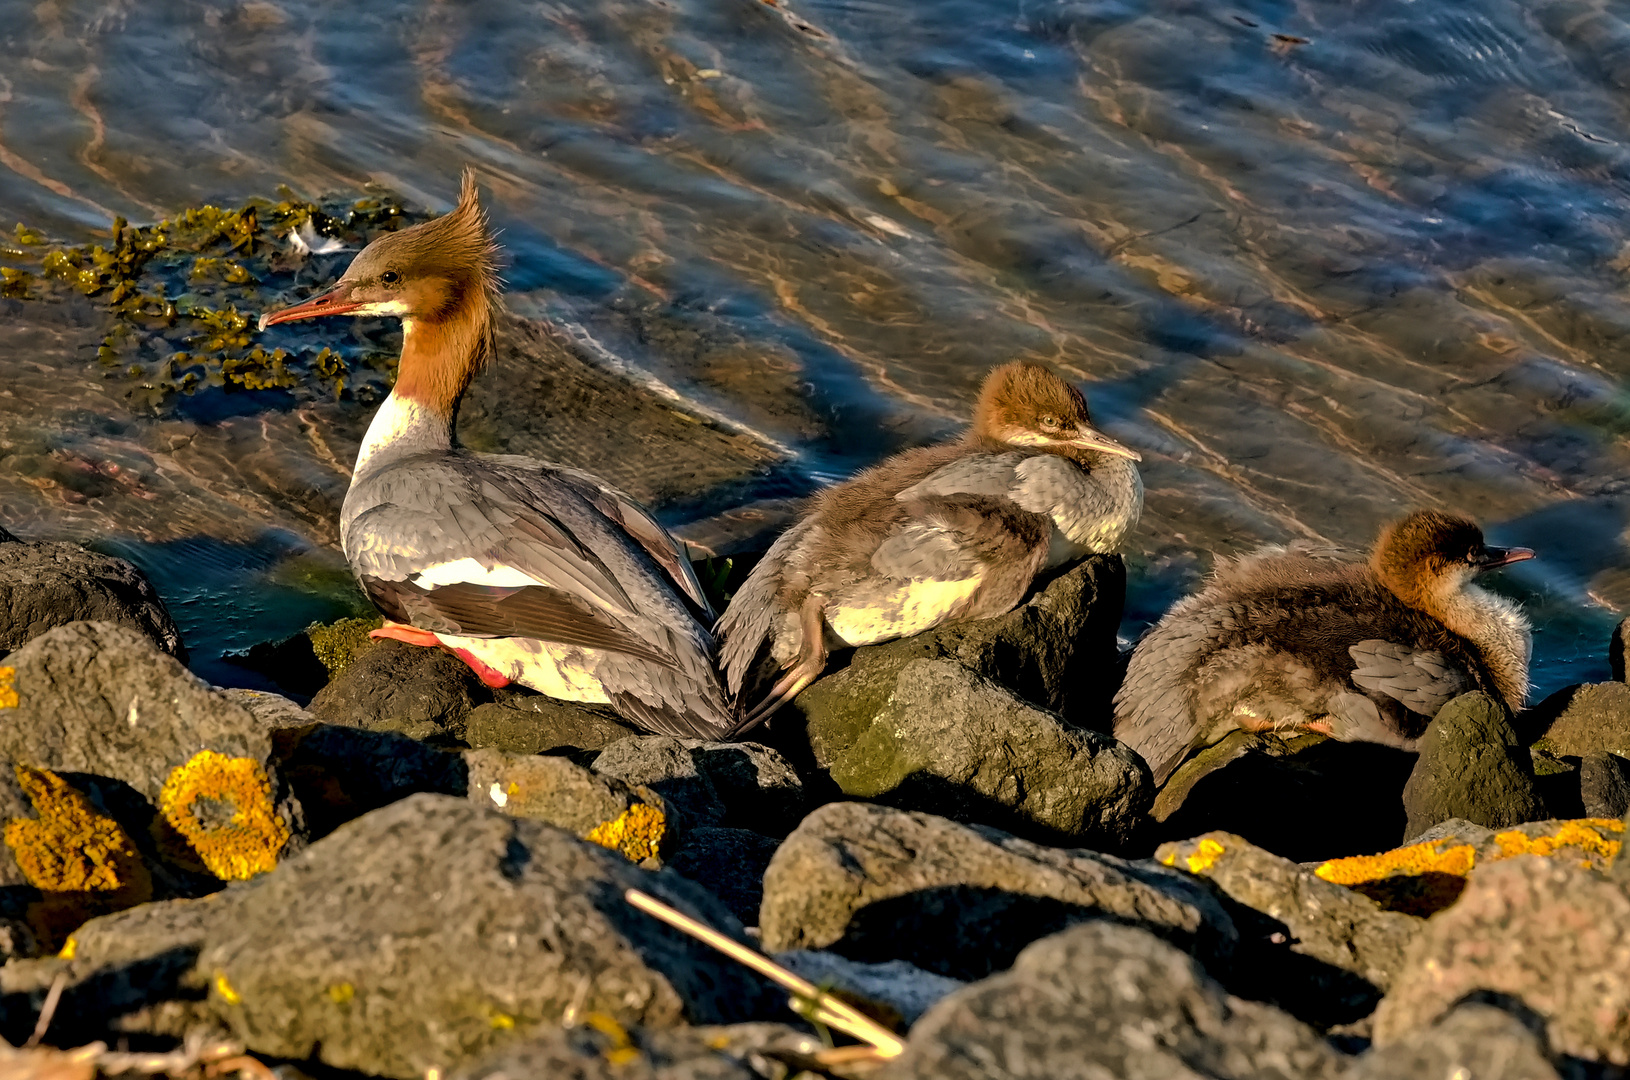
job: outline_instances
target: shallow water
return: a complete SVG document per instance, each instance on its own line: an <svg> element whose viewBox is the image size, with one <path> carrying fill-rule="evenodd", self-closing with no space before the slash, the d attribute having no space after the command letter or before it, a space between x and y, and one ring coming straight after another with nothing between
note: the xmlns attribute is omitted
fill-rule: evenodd
<svg viewBox="0 0 1630 1080"><path fill-rule="evenodd" d="M898 448L954 429L987 367L1019 355L1048 360L1081 380L1105 428L1144 452L1149 509L1133 541L1129 637L1210 565L1211 554L1303 537L1363 547L1383 520L1419 504L1471 513L1500 541L1541 550L1498 582L1537 616L1537 692L1606 675L1605 638L1629 600L1630 310L1622 296L1630 263L1630 24L1607 3L1415 0L1204 5L1170 0L711 1L383 4L0 1L0 222L22 221L60 242L107 242L112 216L150 222L204 202L236 207L252 197L356 200L389 191L420 212L447 209L462 165L474 164L506 249L510 310L555 328L485 377L463 421L473 444L566 456L627 484L677 525L743 504L800 494ZM247 682L220 654L355 606L335 544L335 518L368 395L205 388L155 401L134 378L96 362L110 315L97 299L0 301L0 520L22 536L88 538L143 565L174 608L202 674ZM267 305L304 295L344 261L330 256L263 290ZM650 392L637 403L597 371L634 374Z"/></svg>

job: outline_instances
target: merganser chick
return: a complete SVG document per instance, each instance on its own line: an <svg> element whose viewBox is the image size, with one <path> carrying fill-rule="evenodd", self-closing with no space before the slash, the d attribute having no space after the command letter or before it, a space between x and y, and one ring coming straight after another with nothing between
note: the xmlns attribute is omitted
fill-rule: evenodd
<svg viewBox="0 0 1630 1080"><path fill-rule="evenodd" d="M716 629L729 688L736 695L764 646L786 672L746 719L747 726L766 718L822 674L829 649L877 643L918 633L946 623L999 616L1023 602L1037 575L1116 548L1139 518L1144 495L1135 452L1093 427L1082 392L1039 364L1015 362L993 369L984 382L970 430L954 441L901 453L819 494L799 520L778 539L733 597Z"/></svg>
<svg viewBox="0 0 1630 1080"><path fill-rule="evenodd" d="M497 251L478 201L473 172L465 171L459 205L446 216L377 238L358 255L332 290L297 305L261 316L260 326L330 315L384 315L402 318L403 348L396 383L367 430L341 514L342 548L368 596L389 621L375 636L444 647L462 658L492 687L517 682L549 696L578 702L607 703L646 730L678 736L727 737L738 723L712 662L711 611L682 546L633 499L588 473L523 457L478 454L457 446L453 431L460 397L492 351Z"/></svg>
<svg viewBox="0 0 1630 1080"><path fill-rule="evenodd" d="M1473 521L1433 511L1417 511L1383 529L1367 563L1344 562L1271 548L1220 567L1203 590L1180 601L1137 643L1115 703L1114 735L1143 756L1161 785L1191 752L1218 741L1234 728L1264 732L1311 730L1345 741L1373 742L1412 750L1439 709L1461 693L1479 689L1495 695L1515 712L1525 704L1531 643L1529 624L1516 603L1473 585L1477 574L1535 556L1531 549L1490 547Z"/></svg>

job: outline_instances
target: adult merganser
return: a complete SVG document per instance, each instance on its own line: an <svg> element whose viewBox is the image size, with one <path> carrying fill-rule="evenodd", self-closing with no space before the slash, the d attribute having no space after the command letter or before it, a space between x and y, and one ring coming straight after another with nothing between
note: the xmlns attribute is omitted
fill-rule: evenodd
<svg viewBox="0 0 1630 1080"><path fill-rule="evenodd" d="M712 662L713 639L699 618L713 615L681 545L634 500L587 473L522 457L479 454L457 447L453 429L460 396L492 352L496 249L478 200L473 172L465 171L459 205L442 217L374 240L355 258L333 289L300 304L261 316L260 326L328 315L389 315L403 319L403 349L395 387L374 416L361 447L341 518L341 544L364 590L390 622L374 636L445 647L463 659L492 687L518 682L554 698L608 704L646 729L675 736L727 737L738 723Z"/></svg>
<svg viewBox="0 0 1630 1080"><path fill-rule="evenodd" d="M1137 644L1115 703L1114 735L1142 754L1161 784L1192 751L1216 742L1234 728L1256 731L1312 730L1346 741L1366 741L1412 749L1440 708L1462 692L1479 689L1495 694L1515 712L1525 704L1531 640L1528 622L1517 605L1471 583L1482 572L1534 557L1531 549L1487 547L1480 529L1466 518L1420 510L1384 528L1367 563L1348 563L1272 547L1221 567L1201 591L1178 602Z"/></svg>
<svg viewBox="0 0 1630 1080"><path fill-rule="evenodd" d="M992 370L984 382L970 430L958 440L901 453L819 494L798 521L779 538L736 593L716 629L729 688L736 695L764 645L786 671L746 720L749 725L767 717L821 674L830 648L872 644L915 634L945 623L998 616L1018 606L1039 574L1116 548L1140 517L1143 495L1137 453L1094 428L1082 393L1040 364L1013 362Z"/></svg>

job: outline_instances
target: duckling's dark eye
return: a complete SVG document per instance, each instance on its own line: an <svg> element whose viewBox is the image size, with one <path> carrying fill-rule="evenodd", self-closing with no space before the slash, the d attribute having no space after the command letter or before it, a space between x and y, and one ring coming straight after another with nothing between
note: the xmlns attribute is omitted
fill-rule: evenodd
<svg viewBox="0 0 1630 1080"><path fill-rule="evenodd" d="M1042 429L1049 431L1056 431L1060 426L1060 421L1056 416L1050 415L1044 415L1039 418L1039 424Z"/></svg>
<svg viewBox="0 0 1630 1080"><path fill-rule="evenodd" d="M390 285L394 285L399 283L401 279L399 273L393 270L387 270L380 275L380 280L383 284Z"/></svg>

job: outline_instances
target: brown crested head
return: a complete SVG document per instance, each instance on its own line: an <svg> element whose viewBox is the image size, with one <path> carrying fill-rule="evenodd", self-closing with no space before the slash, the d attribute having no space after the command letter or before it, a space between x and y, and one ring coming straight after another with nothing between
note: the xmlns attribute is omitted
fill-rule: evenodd
<svg viewBox="0 0 1630 1080"><path fill-rule="evenodd" d="M420 323L443 323L477 313L484 318L497 285L496 262L498 251L479 201L474 171L464 170L460 200L453 210L440 217L376 239L360 252L331 290L304 303L261 316L260 328L281 322L331 315L390 315Z"/></svg>
<svg viewBox="0 0 1630 1080"><path fill-rule="evenodd" d="M1469 519L1436 511L1418 510L1384 528L1372 552L1371 565L1379 579L1404 601L1416 604L1462 587L1478 573L1534 557L1532 549L1492 547L1486 544L1481 529Z"/></svg>
<svg viewBox="0 0 1630 1080"><path fill-rule="evenodd" d="M1141 455L1093 427L1083 393L1042 364L1016 360L993 369L983 383L969 435L976 442L1072 455L1084 452L1115 455L1138 461Z"/></svg>

